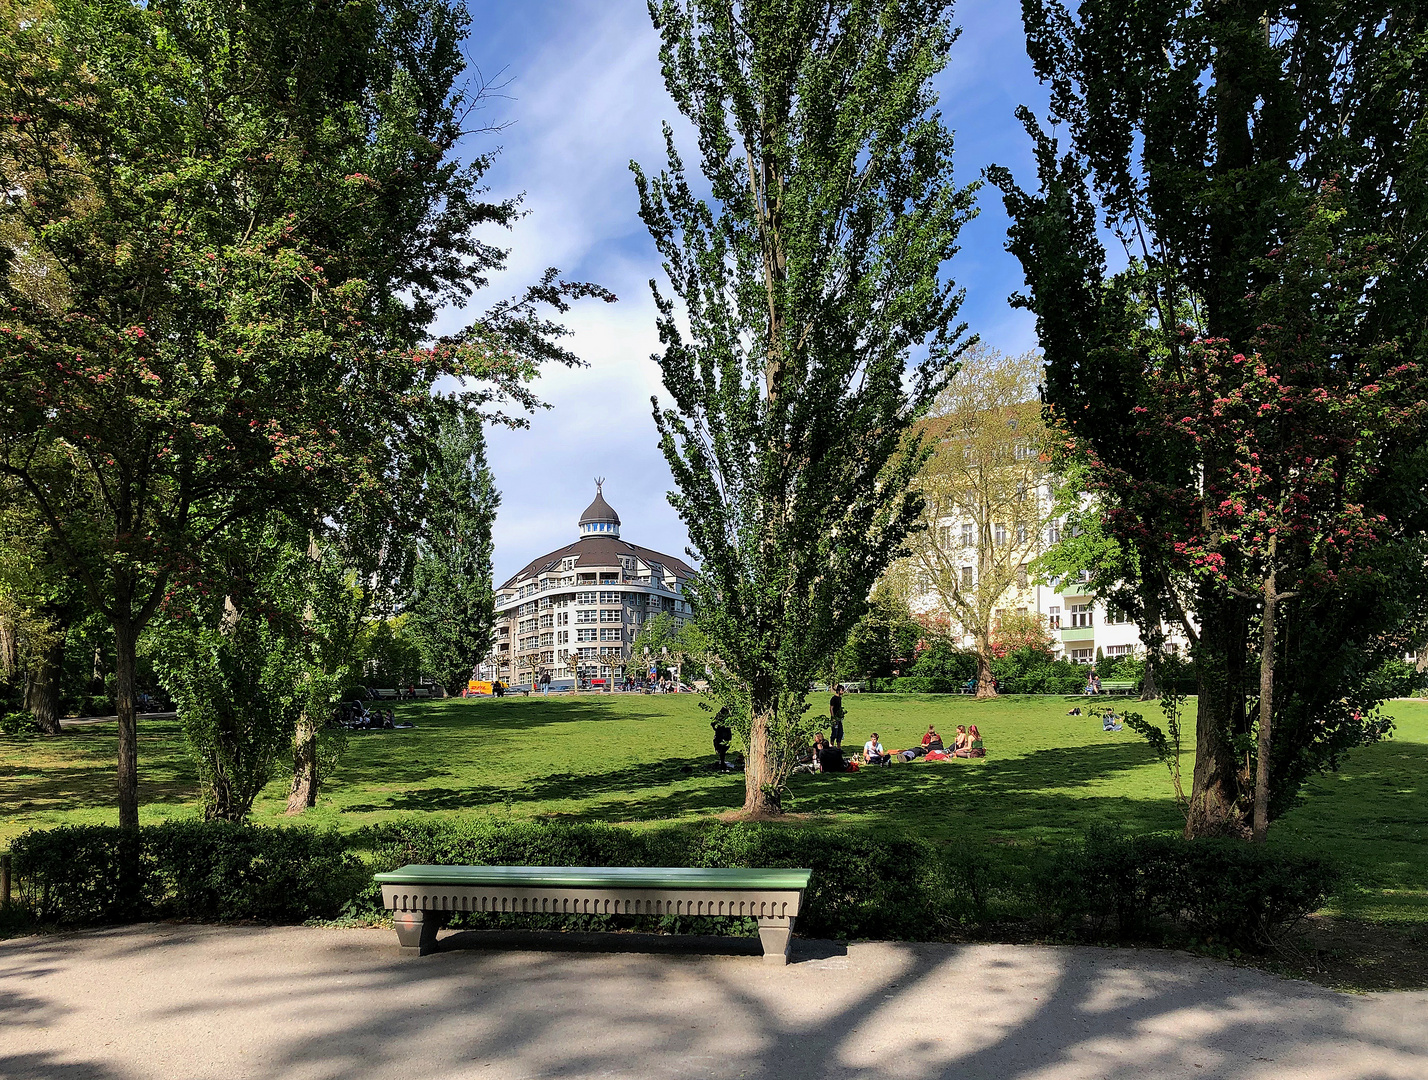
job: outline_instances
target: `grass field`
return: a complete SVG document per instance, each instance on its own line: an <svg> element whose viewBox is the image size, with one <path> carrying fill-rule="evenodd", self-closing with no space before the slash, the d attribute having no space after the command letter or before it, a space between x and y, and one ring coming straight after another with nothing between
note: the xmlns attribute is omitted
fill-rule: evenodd
<svg viewBox="0 0 1428 1080"><path fill-rule="evenodd" d="M743 776L713 774L708 719L692 696L590 696L418 703L397 707L413 730L355 734L318 807L300 819L283 818L285 781L271 783L254 808L259 823L295 821L347 830L399 815L543 817L635 823L691 820L732 809L742 801ZM1017 848L1072 837L1098 822L1136 831L1177 831L1181 824L1165 769L1132 732L1103 733L1098 720L1065 716L1072 698L1008 698L982 703L957 696L865 695L848 698L848 744L859 745L875 729L889 748L914 744L930 721L948 738L957 723L978 723L990 750L986 760L900 765L838 777L794 777L792 807L813 830L853 822L883 832ZM1345 864L1358 886L1344 898L1344 913L1376 921L1428 921L1428 703L1397 702L1388 707L1398 723L1393 740L1355 752L1340 773L1316 779L1305 789L1303 803L1272 828L1271 844L1333 855ZM71 730L61 739L0 739L0 846L26 828L61 824L113 822L114 729L104 724ZM195 774L176 721L143 721L140 727L141 818L146 822L197 814Z"/></svg>

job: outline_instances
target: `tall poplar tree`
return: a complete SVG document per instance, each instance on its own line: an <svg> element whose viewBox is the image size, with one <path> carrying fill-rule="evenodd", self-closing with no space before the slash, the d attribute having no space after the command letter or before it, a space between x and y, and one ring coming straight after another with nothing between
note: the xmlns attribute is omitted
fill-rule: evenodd
<svg viewBox="0 0 1428 1080"><path fill-rule="evenodd" d="M700 571L690 585L690 602L713 651L747 688L750 713L744 813L755 815L779 810L777 762L801 727L809 684L864 611L870 587L899 550L921 507L912 482L926 449L910 431L949 377L965 329L955 321L962 295L942 271L973 208L973 189L952 182L952 134L942 123L929 82L946 64L954 33L946 0L651 0L666 87L699 134L699 162L711 199L696 195L667 126L667 170L651 178L633 164L644 220L663 259L673 298L653 283L663 352L655 356L673 407L654 406L661 444L678 489L670 499L687 526Z"/></svg>
<svg viewBox="0 0 1428 1080"><path fill-rule="evenodd" d="M499 496L485 458L485 441L479 417L456 414L443 420L433 443L424 483L425 520L418 536L411 597L406 609L410 612L409 629L422 654L424 665L449 693L456 693L470 676L474 665L486 656L494 639L495 614L492 575L492 532Z"/></svg>

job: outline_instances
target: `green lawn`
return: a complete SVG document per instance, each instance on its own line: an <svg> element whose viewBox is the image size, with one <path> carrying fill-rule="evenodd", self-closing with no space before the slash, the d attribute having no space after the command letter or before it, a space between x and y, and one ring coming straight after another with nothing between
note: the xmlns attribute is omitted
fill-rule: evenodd
<svg viewBox="0 0 1428 1080"><path fill-rule="evenodd" d="M399 715L417 724L414 730L357 735L307 823L347 830L397 815L540 817L639 823L693 819L734 808L742 799L743 776L712 773L709 722L693 697L616 695L418 703L399 707ZM983 703L956 696L863 695L848 698L848 743L858 745L875 729L889 748L912 745L931 721L948 737L957 723L979 723L990 751L985 760L895 766L842 777L794 777L792 809L816 829L850 821L888 833L1019 847L1077 835L1094 822L1140 831L1176 831L1181 823L1164 768L1134 733L1103 734L1097 719L1067 717L1072 698L1009 698ZM1330 853L1345 863L1360 886L1343 903L1347 913L1376 920L1428 920L1428 702L1391 704L1399 726L1393 740L1353 753L1342 772L1312 782L1300 806L1273 827L1270 842L1301 850ZM0 739L0 844L28 827L116 820L111 790L116 738L111 725L97 725L54 739ZM175 722L143 721L140 730L142 820L195 815L195 778ZM284 821L285 782L275 781L258 800L253 818L262 823Z"/></svg>

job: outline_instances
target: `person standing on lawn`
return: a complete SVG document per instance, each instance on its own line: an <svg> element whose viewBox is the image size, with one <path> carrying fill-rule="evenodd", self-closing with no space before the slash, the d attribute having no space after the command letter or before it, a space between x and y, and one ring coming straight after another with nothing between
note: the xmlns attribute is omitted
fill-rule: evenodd
<svg viewBox="0 0 1428 1080"><path fill-rule="evenodd" d="M833 745L841 748L844 736L844 722L845 716L843 702L844 688L842 684L837 684L830 702L830 731L829 742Z"/></svg>

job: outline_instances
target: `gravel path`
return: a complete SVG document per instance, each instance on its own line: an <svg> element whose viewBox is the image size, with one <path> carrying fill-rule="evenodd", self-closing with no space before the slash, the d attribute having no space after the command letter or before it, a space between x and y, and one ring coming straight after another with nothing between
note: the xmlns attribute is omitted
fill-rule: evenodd
<svg viewBox="0 0 1428 1080"><path fill-rule="evenodd" d="M1350 996L1169 952L1049 947L796 943L793 965L773 968L729 945L640 937L601 938L598 952L584 936L457 934L442 939L450 948L426 958L400 956L391 931L153 925L0 942L0 1078L131 1080L591 1077L871 1077L1025 1080L1172 1077L1428 1080L1428 992Z"/></svg>

